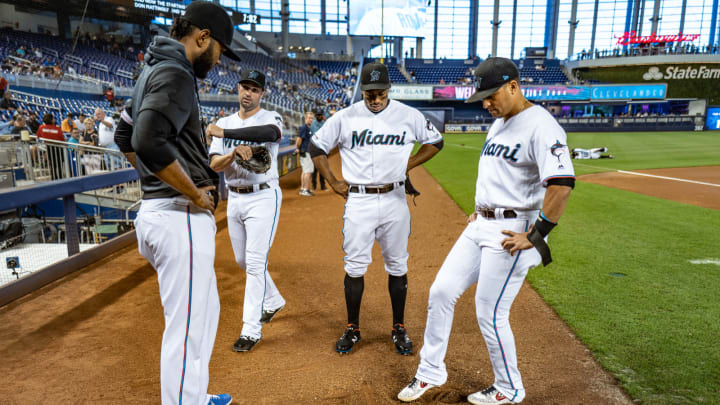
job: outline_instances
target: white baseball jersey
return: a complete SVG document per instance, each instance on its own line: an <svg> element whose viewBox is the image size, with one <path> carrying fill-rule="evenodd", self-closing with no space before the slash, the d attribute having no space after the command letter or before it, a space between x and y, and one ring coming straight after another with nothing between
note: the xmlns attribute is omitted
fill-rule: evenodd
<svg viewBox="0 0 720 405"><path fill-rule="evenodd" d="M388 106L382 111L378 113L371 112L362 101L357 102L328 119L321 129L310 139L316 146L327 153L335 147L339 147L342 164L342 176L347 183L353 185L380 185L398 182L405 180L408 160L413 148L413 143L432 144L442 141L442 137L433 124L417 110L394 100L389 100Z"/></svg>
<svg viewBox="0 0 720 405"><path fill-rule="evenodd" d="M534 106L519 113L506 122L502 118L495 120L489 131L479 160L475 202L477 207L488 208L506 208L520 210L537 210L541 209L548 180L554 178L574 178L574 173L565 133L555 119L541 106Z"/></svg>
<svg viewBox="0 0 720 405"><path fill-rule="evenodd" d="M234 160L224 171L227 184L234 187L265 183L272 183L278 180L278 175L277 158L280 139L276 142L271 142L257 143L224 138L213 138L209 151L210 158L214 155L225 155L232 152L236 147L242 144L265 146L268 150L272 159L271 168L265 173L254 173L247 170L238 165ZM277 112L260 109L257 113L244 120L237 113L222 118L215 124L224 129L235 129L254 126L269 125L275 125L282 131L283 123L283 119Z"/></svg>

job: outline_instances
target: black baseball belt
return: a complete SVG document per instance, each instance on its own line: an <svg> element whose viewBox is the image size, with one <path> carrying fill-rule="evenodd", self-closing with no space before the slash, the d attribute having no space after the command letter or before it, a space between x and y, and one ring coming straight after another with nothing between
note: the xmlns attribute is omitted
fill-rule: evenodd
<svg viewBox="0 0 720 405"><path fill-rule="evenodd" d="M262 184L234 187L236 186L228 186L228 189L233 192L245 194L270 188L270 185L266 183L260 183Z"/></svg>
<svg viewBox="0 0 720 405"><path fill-rule="evenodd" d="M353 185L348 188L348 192L353 193L379 194L381 194L389 192L404 185L404 181L399 181L401 182L387 184L380 186L361 186Z"/></svg>
<svg viewBox="0 0 720 405"><path fill-rule="evenodd" d="M517 213L512 210L504 210L501 217L497 217L495 214L495 210L493 209L477 208L476 212L481 216L487 219L500 219L517 218Z"/></svg>

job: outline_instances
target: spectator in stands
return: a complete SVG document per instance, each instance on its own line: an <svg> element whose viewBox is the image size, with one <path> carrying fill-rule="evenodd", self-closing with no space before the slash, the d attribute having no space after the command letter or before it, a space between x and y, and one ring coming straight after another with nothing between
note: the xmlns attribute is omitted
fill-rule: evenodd
<svg viewBox="0 0 720 405"><path fill-rule="evenodd" d="M61 122L61 128L63 132L63 133L68 134L72 131L73 128L75 128L75 124L73 119L74 117L73 113L69 112L68 112L65 119Z"/></svg>
<svg viewBox="0 0 720 405"><path fill-rule="evenodd" d="M80 142L80 137L81 131L77 128L73 128L70 133L71 135L70 139L68 139L68 143L75 144L79 144Z"/></svg>
<svg viewBox="0 0 720 405"><path fill-rule="evenodd" d="M48 161L52 180L63 178L63 175L65 163L65 150L61 146L50 144L46 149L46 154L45 156ZM39 128L37 134L38 139L46 139L64 142L65 138L60 127L57 126L54 117L51 113L46 113L43 118L43 124Z"/></svg>
<svg viewBox="0 0 720 405"><path fill-rule="evenodd" d="M27 127L26 118L24 114L20 113L16 113L14 117L13 126L10 132L14 134L20 135L22 131L28 131L29 133L29 128Z"/></svg>
<svg viewBox="0 0 720 405"><path fill-rule="evenodd" d="M77 128L78 129L81 134L85 131L85 127L84 123L86 119L86 117L84 113L79 113L77 118L74 121L75 128Z"/></svg>
<svg viewBox="0 0 720 405"><path fill-rule="evenodd" d="M2 76L0 76L0 98L3 98L5 93L5 92L9 90L9 84L6 79Z"/></svg>
<svg viewBox="0 0 720 405"><path fill-rule="evenodd" d="M93 118L86 118L84 124L86 130L82 132L82 136L79 142L84 145L94 146L98 146L99 139L98 134L95 128Z"/></svg>
<svg viewBox="0 0 720 405"><path fill-rule="evenodd" d="M32 133L36 134L41 124L40 123L37 119L37 115L34 111L29 113L29 118L27 122L27 125L31 132Z"/></svg>
<svg viewBox="0 0 720 405"><path fill-rule="evenodd" d="M112 87L108 87L104 94L108 102L112 103L114 98L114 92Z"/></svg>
<svg viewBox="0 0 720 405"><path fill-rule="evenodd" d="M3 97L0 101L0 110L9 110L14 111L18 109L17 105L11 98L11 93L8 91L6 91Z"/></svg>
<svg viewBox="0 0 720 405"><path fill-rule="evenodd" d="M98 128L97 128L99 136L98 138L100 147L111 149L120 151L114 140L114 135L116 127L116 122L101 109L97 107L94 117L98 124ZM110 153L105 153L105 159L106 169L113 170L121 167L122 161L118 155Z"/></svg>

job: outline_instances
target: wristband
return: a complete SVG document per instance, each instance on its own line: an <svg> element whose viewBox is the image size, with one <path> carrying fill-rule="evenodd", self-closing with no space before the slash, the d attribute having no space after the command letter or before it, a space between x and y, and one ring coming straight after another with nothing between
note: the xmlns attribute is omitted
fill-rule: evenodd
<svg viewBox="0 0 720 405"><path fill-rule="evenodd" d="M534 225L533 230L539 232L542 237L546 237L557 224L550 221L541 212L539 217L536 221Z"/></svg>

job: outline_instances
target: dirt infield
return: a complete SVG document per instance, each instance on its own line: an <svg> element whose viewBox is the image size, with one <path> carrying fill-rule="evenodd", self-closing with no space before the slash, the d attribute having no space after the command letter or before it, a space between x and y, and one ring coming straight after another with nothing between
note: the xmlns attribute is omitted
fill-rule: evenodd
<svg viewBox="0 0 720 405"><path fill-rule="evenodd" d="M642 170L637 170L630 172L610 172L586 175L579 177L579 180L621 189L661 198L713 209L720 209L720 166L709 166L705 167L696 167Z"/></svg>
<svg viewBox="0 0 720 405"><path fill-rule="evenodd" d="M343 201L330 192L319 192L314 198L298 197L298 174L283 179L284 199L276 240L270 255L270 271L287 301L287 307L263 329L264 337L251 353L235 353L230 348L240 332L245 275L235 264L224 219L224 205L219 211L216 267L221 303L221 317L211 365L210 392L232 394L238 404L363 404L394 403L397 392L413 377L419 356L397 356L390 340L391 310L379 248L375 247L374 260L367 274L361 317L362 340L351 354L340 357L333 348L345 325L341 239ZM159 361L163 319L155 273L133 247L65 278L0 309L0 372L5 380L0 386L0 403L83 403L101 400L106 403L159 403ZM525 283L512 309L511 321L517 341L519 361L527 391L526 404L613 404L632 403L612 379L596 362L563 321ZM428 292L437 270L466 223L462 211L423 169L414 170L413 182L422 193L412 210L412 233L410 241L409 284L406 323L417 352L422 343ZM449 383L427 394L420 403L464 403L467 395L492 383L493 379L487 352L475 320L472 288L458 301L447 359ZM339 173L338 157L330 160Z"/></svg>

